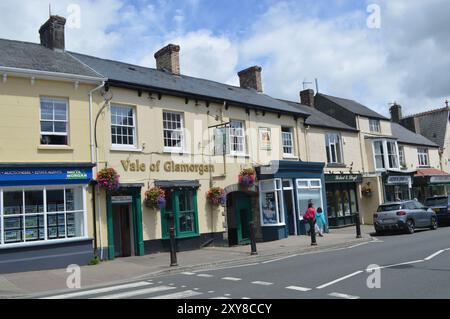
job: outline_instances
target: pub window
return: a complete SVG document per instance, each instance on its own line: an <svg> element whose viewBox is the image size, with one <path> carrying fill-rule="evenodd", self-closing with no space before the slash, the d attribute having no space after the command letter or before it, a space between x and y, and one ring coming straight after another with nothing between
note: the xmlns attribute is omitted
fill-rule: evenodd
<svg viewBox="0 0 450 319"><path fill-rule="evenodd" d="M67 100L62 99L42 98L40 102L40 141L41 145L68 145L68 105Z"/></svg>
<svg viewBox="0 0 450 319"><path fill-rule="evenodd" d="M370 132L375 133L380 133L381 131L380 124L380 120L372 119L369 120Z"/></svg>
<svg viewBox="0 0 450 319"><path fill-rule="evenodd" d="M230 153L233 155L240 155L245 154L245 126L243 121L232 120L230 123L229 133L230 145Z"/></svg>
<svg viewBox="0 0 450 319"><path fill-rule="evenodd" d="M176 152L180 153L183 152L184 144L184 125L183 116L181 113L169 112L165 111L163 114L163 123L164 145L164 150L167 152Z"/></svg>
<svg viewBox="0 0 450 319"><path fill-rule="evenodd" d="M86 213L82 187L74 187L70 188L29 189L19 190L0 190L3 194L3 199L0 205L3 209L0 213L1 219L1 224L3 224L1 245L22 244L34 242L66 239L73 238L80 238L85 236L85 213Z"/></svg>
<svg viewBox="0 0 450 319"><path fill-rule="evenodd" d="M343 162L342 151L342 146L340 134L336 133L327 133L326 136L326 142L327 162L330 164L342 164Z"/></svg>
<svg viewBox="0 0 450 319"><path fill-rule="evenodd" d="M280 179L276 179L274 180L270 180L260 181L259 185L260 189L260 208L262 224L264 226L277 226L285 224L284 213L283 197L282 190L282 183Z"/></svg>
<svg viewBox="0 0 450 319"><path fill-rule="evenodd" d="M134 108L131 107L115 105L111 107L111 137L113 146L126 147L134 147L136 143L136 126L135 113Z"/></svg>
<svg viewBox="0 0 450 319"><path fill-rule="evenodd" d="M426 148L418 148L418 156L419 166L429 166L429 162L428 149Z"/></svg>
<svg viewBox="0 0 450 319"><path fill-rule="evenodd" d="M286 156L294 156L294 149L293 138L292 129L287 127L282 127L282 139L283 155Z"/></svg>

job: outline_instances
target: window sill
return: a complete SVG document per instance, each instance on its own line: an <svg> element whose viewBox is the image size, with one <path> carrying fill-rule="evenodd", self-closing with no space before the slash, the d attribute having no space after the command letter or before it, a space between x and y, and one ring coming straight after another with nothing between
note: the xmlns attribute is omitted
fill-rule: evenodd
<svg viewBox="0 0 450 319"><path fill-rule="evenodd" d="M243 154L227 154L227 157L238 158L245 158L247 159L251 157L249 156L251 155L247 154L241 153Z"/></svg>
<svg viewBox="0 0 450 319"><path fill-rule="evenodd" d="M326 167L329 168L347 168L347 165L346 164L330 163L329 165L328 163Z"/></svg>
<svg viewBox="0 0 450 319"><path fill-rule="evenodd" d="M190 155L191 153L187 151L183 150L178 150L164 149L163 152L164 154L179 155Z"/></svg>
<svg viewBox="0 0 450 319"><path fill-rule="evenodd" d="M93 239L89 237L76 237L78 238L56 239L52 240L48 239L49 240L34 241L17 243L5 244L2 247L0 244L0 250L13 249L30 247L55 245L69 243L85 241L89 241L88 240L92 241Z"/></svg>
<svg viewBox="0 0 450 319"><path fill-rule="evenodd" d="M287 154L283 154L283 159L294 160L299 160L299 157L292 155Z"/></svg>
<svg viewBox="0 0 450 319"><path fill-rule="evenodd" d="M39 145L37 149L40 151L61 151L72 152L75 150L71 147L66 145Z"/></svg>
<svg viewBox="0 0 450 319"><path fill-rule="evenodd" d="M111 147L110 151L113 152L130 152L141 153L142 151L142 149L134 148L118 147Z"/></svg>

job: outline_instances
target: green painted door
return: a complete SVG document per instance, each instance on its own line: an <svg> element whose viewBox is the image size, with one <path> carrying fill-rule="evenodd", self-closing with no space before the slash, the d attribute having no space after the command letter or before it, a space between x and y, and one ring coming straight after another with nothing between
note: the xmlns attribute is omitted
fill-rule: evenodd
<svg viewBox="0 0 450 319"><path fill-rule="evenodd" d="M237 194L235 199L236 203L235 208L236 213L237 229L238 244L242 245L250 243L250 223L252 220L252 216L251 201L249 197L243 194Z"/></svg>

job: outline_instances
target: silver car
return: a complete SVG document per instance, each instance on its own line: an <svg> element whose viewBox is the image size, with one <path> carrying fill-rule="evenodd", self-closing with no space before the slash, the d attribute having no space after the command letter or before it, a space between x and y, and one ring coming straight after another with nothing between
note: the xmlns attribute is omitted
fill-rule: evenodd
<svg viewBox="0 0 450 319"><path fill-rule="evenodd" d="M438 226L436 213L415 200L410 200L408 201L403 201L386 203L379 206L377 211L374 215L374 225L376 233L379 234L389 230L403 230L410 234L413 234L416 228L429 228L434 231Z"/></svg>

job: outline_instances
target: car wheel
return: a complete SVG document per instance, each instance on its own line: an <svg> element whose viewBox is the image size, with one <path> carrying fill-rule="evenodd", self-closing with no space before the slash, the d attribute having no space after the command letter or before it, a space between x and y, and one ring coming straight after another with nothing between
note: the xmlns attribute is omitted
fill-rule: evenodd
<svg viewBox="0 0 450 319"><path fill-rule="evenodd" d="M431 225L430 229L432 230L436 230L438 227L438 223L436 218L434 217L432 217L431 220Z"/></svg>
<svg viewBox="0 0 450 319"><path fill-rule="evenodd" d="M415 225L413 220L408 220L406 223L406 230L408 234L414 234L415 230Z"/></svg>

